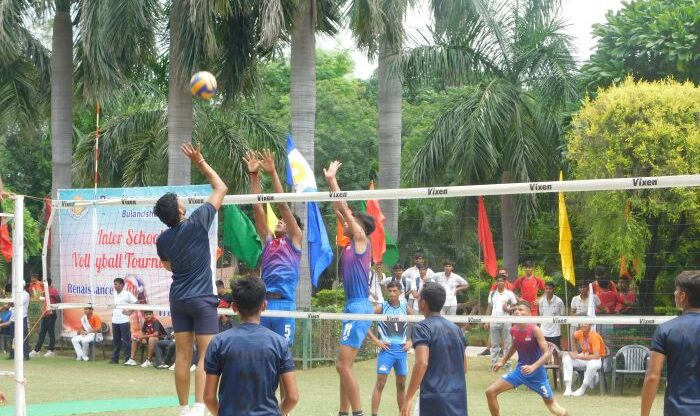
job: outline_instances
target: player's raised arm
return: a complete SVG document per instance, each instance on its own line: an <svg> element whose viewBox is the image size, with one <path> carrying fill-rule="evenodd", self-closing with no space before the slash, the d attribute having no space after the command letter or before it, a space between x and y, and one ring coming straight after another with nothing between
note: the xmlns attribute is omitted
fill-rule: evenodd
<svg viewBox="0 0 700 416"><path fill-rule="evenodd" d="M247 151L243 159L247 166L249 174L251 186L251 192L255 194L260 194L261 192L259 173L260 163L259 159L254 151ZM263 245L264 245L266 240L271 234L267 226L265 214L262 204L258 203L253 204L254 216L254 220L257 232Z"/></svg>
<svg viewBox="0 0 700 416"><path fill-rule="evenodd" d="M363 228L354 218L350 209L345 201L334 201L333 204L334 208L341 216L352 234L355 245L358 252L363 252L368 241L368 237L365 233ZM330 163L329 167L326 170L324 167L324 175L329 186L329 190L332 192L339 192L340 188L337 182L336 175L338 170L343 164L337 160Z"/></svg>
<svg viewBox="0 0 700 416"><path fill-rule="evenodd" d="M298 223L292 211L285 202L278 203L279 210L285 225L287 234L297 248L301 248L302 242L302 230ZM264 171L270 175L272 180L273 189L275 193L284 193L284 190L275 167L274 157L274 153L267 149L265 149L262 154L260 164Z"/></svg>
<svg viewBox="0 0 700 416"><path fill-rule="evenodd" d="M186 143L181 146L182 152L195 164L202 174L206 177L213 189L212 193L207 200L218 212L221 206L228 189L224 182L212 167L208 165L201 153L199 146L195 147L190 143Z"/></svg>

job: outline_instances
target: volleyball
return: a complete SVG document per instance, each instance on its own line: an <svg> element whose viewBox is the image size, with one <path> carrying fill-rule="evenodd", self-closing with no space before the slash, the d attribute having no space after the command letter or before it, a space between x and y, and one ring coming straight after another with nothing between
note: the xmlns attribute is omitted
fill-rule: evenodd
<svg viewBox="0 0 700 416"><path fill-rule="evenodd" d="M205 100L209 100L217 93L217 82L214 76L210 73L206 71L201 71L194 74L191 79L190 84L191 93L200 98Z"/></svg>

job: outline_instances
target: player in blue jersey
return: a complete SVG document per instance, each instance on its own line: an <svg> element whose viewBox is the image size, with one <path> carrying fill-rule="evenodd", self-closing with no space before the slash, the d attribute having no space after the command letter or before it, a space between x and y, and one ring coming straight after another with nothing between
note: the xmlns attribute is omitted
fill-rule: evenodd
<svg viewBox="0 0 700 416"><path fill-rule="evenodd" d="M346 300L344 313L371 314L375 313L373 306L369 301L369 277L371 257L371 249L369 237L375 228L374 219L365 213L351 212L346 202L337 200L333 202L335 213L343 220L343 234L350 239L350 243L343 249L342 260L343 284ZM371 326L371 321L363 321L350 320L342 322L342 333L336 365L340 380L340 397L339 416L347 416L351 407L353 416L363 416L359 386L352 370L354 360ZM334 161L323 171L331 193L338 193L340 189L336 179L337 172L342 164L338 161Z"/></svg>
<svg viewBox="0 0 700 416"><path fill-rule="evenodd" d="M238 326L227 330L215 336L206 352L205 359L206 380L204 396L207 407L214 416L246 416L257 415L276 416L287 415L298 401L299 396L295 378L295 366L290 347L285 338L260 325L261 313L265 308L266 287L260 279L253 277L236 279L231 285L232 293L232 309L240 315L241 322ZM287 393L278 404L275 394L278 385L284 385Z"/></svg>
<svg viewBox="0 0 700 416"><path fill-rule="evenodd" d="M518 363L515 369L493 382L486 390L486 395L491 416L499 416L499 408L497 396L501 393L524 384L542 397L547 408L552 414L559 416L568 415L567 411L554 400L552 391L548 381L546 370L544 365L550 357L548 346L541 329L535 324L527 324L521 323L511 326L512 344L506 355L499 360L493 367L494 372L503 367L517 350L518 356ZM515 306L514 315L519 316L529 316L531 312L531 303L526 301L518 301Z"/></svg>
<svg viewBox="0 0 700 416"><path fill-rule="evenodd" d="M278 207L282 218L273 231L268 228L266 217L262 204L254 204L254 215L256 228L263 245L263 250L261 262L261 276L267 287L266 301L268 310L275 310L292 311L296 310L296 290L298 282L301 256L302 238L301 221L292 211L286 203L279 203ZM244 158L247 165L251 182L251 189L253 193L261 193L259 174L260 168L270 175L274 192L279 194L284 192L281 182L276 171L273 154L269 150L265 150L260 154L249 151ZM269 318L263 317L261 321L262 325L285 337L291 347L293 343L295 330L295 321L291 318Z"/></svg>
<svg viewBox="0 0 700 416"><path fill-rule="evenodd" d="M396 377L397 401L399 411L403 405L405 390L405 381L407 373L407 353L413 345L408 337L408 322L393 321L395 322L380 321L378 327L379 339L371 331L367 334L380 349L377 361L377 380L373 391L371 408L373 416L377 415L382 393L389 374L393 367ZM386 286L388 293L389 300L375 306L375 313L393 316L402 316L413 314L413 309L409 308L406 301L400 299L402 292L401 284L396 281L391 281Z"/></svg>

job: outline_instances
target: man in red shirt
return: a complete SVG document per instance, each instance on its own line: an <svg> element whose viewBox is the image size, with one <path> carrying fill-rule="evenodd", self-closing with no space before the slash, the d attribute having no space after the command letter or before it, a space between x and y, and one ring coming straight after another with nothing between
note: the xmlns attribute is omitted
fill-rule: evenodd
<svg viewBox="0 0 700 416"><path fill-rule="evenodd" d="M55 327L57 316L55 310L47 309L44 297L42 300L43 312L40 323L40 330L37 342L33 350L29 354L30 357L35 357L39 356L46 336L48 333L49 339L48 351L43 355L46 357L51 357L55 355L54 351L55 343ZM54 304L61 303L61 299L58 291L52 287L52 280L49 276L47 280L50 304Z"/></svg>
<svg viewBox="0 0 700 416"><path fill-rule="evenodd" d="M618 293L617 285L609 279L608 268L605 266L599 265L594 268L594 282L592 283L593 291L594 295L599 295L601 288L598 281L604 280L608 280L610 283L609 288L616 296Z"/></svg>
<svg viewBox="0 0 700 416"><path fill-rule="evenodd" d="M630 283L630 279L628 275L624 275L620 277L618 284L619 289L618 294L618 298L617 313L622 314L633 314L637 302L636 295L635 291L631 288Z"/></svg>
<svg viewBox="0 0 700 416"><path fill-rule="evenodd" d="M496 277L495 280L498 280L499 275L500 276L504 276L506 280L505 281L505 289L508 290L513 291L514 289L513 285L508 279L508 271L505 269L499 269ZM493 291L497 290L497 281L495 281L491 286L489 292L493 292Z"/></svg>
<svg viewBox="0 0 700 416"><path fill-rule="evenodd" d="M531 304L531 312L533 316L538 316L538 297L539 291L544 291L544 282L541 278L534 275L534 263L528 260L523 263L523 266L525 270L525 275L518 278L514 283L514 288L515 294L520 298L517 300L525 300Z"/></svg>
<svg viewBox="0 0 700 416"><path fill-rule="evenodd" d="M601 314L614 314L618 309L619 301L619 296L610 289L611 281L603 279L598 281L600 291L598 294L601 303L599 308Z"/></svg>

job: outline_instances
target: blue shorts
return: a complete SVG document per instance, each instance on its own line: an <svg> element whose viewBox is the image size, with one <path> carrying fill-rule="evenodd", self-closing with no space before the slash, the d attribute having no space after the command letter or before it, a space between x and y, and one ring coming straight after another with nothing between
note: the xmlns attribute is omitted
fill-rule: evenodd
<svg viewBox="0 0 700 416"><path fill-rule="evenodd" d="M554 396L548 381L546 369L544 367L540 367L535 371L529 375L522 374L520 364L518 364L512 372L502 376L502 379L515 387L519 387L520 385L524 385L538 394L544 399L550 399Z"/></svg>
<svg viewBox="0 0 700 416"><path fill-rule="evenodd" d="M360 349L367 335L372 323L371 321L351 320L342 321L342 332L340 345L348 346L356 349ZM348 299L343 313L358 314L374 314L374 306L365 298L358 299Z"/></svg>
<svg viewBox="0 0 700 416"><path fill-rule="evenodd" d="M292 318L264 317L261 317L261 325L284 337L288 342L290 348L293 344L295 332L295 320ZM288 311L296 311L296 304L295 302L283 299L267 299L267 310Z"/></svg>
<svg viewBox="0 0 700 416"><path fill-rule="evenodd" d="M403 345L395 344L391 344L389 350L380 350L377 360L377 374L382 374L386 375L390 374L392 368L393 368L396 376L406 376L408 371L407 356L407 352L403 350Z"/></svg>
<svg viewBox="0 0 700 416"><path fill-rule="evenodd" d="M202 296L180 300L170 302L170 307L173 330L175 333L184 332L193 332L197 335L213 335L219 333L219 323L217 313L217 308L219 301L217 297L213 295Z"/></svg>

